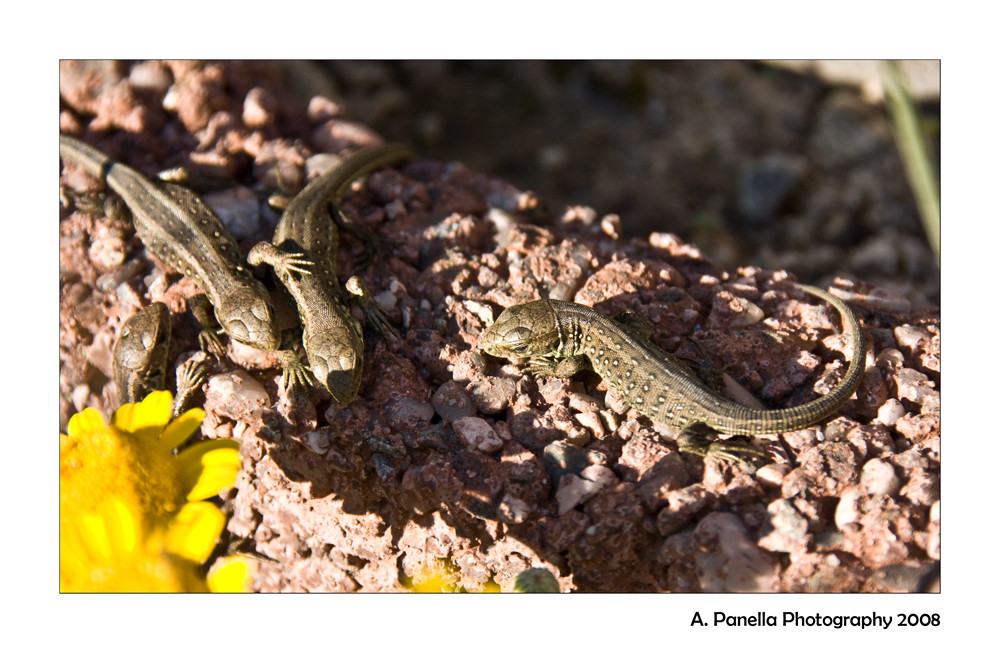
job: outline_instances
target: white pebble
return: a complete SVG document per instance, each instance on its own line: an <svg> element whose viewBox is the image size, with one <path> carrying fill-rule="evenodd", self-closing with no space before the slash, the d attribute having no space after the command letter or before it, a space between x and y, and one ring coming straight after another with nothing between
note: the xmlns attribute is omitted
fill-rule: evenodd
<svg viewBox="0 0 1000 653"><path fill-rule="evenodd" d="M556 498L559 506L559 514L561 515L590 498L603 488L613 483L616 478L613 472L603 465L590 465L582 471L580 476L567 475L562 477L556 494Z"/></svg>
<svg viewBox="0 0 1000 653"><path fill-rule="evenodd" d="M858 503L861 498L861 492L858 487L853 486L846 489L842 494L839 502L835 511L834 520L839 530L844 531L845 527L849 524L857 522L861 516L858 507Z"/></svg>
<svg viewBox="0 0 1000 653"><path fill-rule="evenodd" d="M900 482L892 465L885 460L874 459L869 461L863 466L860 477L860 486L863 493L874 495L894 495L900 487Z"/></svg>
<svg viewBox="0 0 1000 653"><path fill-rule="evenodd" d="M904 407L898 399L890 398L879 408L876 421L888 427L893 427L896 423L906 412Z"/></svg>
<svg viewBox="0 0 1000 653"><path fill-rule="evenodd" d="M466 416L454 420L453 425L455 431L467 446L475 448L485 453L494 453L502 448L503 442L494 429L486 420L475 416Z"/></svg>

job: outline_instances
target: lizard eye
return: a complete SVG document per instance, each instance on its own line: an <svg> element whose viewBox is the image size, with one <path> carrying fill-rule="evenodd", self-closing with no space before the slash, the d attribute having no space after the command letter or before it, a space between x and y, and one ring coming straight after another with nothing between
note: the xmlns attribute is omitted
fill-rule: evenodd
<svg viewBox="0 0 1000 653"><path fill-rule="evenodd" d="M518 344L510 346L510 350L514 353L521 354L527 353L529 348L529 343L523 342Z"/></svg>

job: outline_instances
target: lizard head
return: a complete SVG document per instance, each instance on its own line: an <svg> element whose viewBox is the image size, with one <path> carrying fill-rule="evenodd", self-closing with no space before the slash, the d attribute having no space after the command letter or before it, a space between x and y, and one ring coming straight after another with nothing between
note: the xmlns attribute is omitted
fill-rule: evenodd
<svg viewBox="0 0 1000 653"><path fill-rule="evenodd" d="M259 293L250 288L240 288L221 300L216 307L215 314L221 326L230 337L238 342L260 350L274 351L280 348L280 335L273 309L269 303L263 290Z"/></svg>
<svg viewBox="0 0 1000 653"><path fill-rule="evenodd" d="M127 320L113 349L113 370L121 403L138 402L152 391L162 389L164 385L168 348L171 335L170 313L162 302L154 302Z"/></svg>
<svg viewBox="0 0 1000 653"><path fill-rule="evenodd" d="M307 355L311 373L331 394L339 403L348 404L357 396L361 381L364 344L359 330L349 329L350 339L343 339L347 336L339 330L332 333L325 331L314 333L306 327L303 334L303 342Z"/></svg>
<svg viewBox="0 0 1000 653"><path fill-rule="evenodd" d="M557 321L549 300L540 300L509 307L504 310L499 317L483 336L480 348L490 355L505 358L520 358L550 354L558 349L560 339Z"/></svg>

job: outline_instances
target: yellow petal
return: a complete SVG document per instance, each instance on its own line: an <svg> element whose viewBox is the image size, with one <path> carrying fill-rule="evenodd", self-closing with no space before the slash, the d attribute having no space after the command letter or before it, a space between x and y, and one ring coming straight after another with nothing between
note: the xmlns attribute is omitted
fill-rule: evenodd
<svg viewBox="0 0 1000 653"><path fill-rule="evenodd" d="M178 448L182 444L197 430L206 414L204 410L199 408L194 408L187 411L171 422L165 429L160 437L161 446L168 451Z"/></svg>
<svg viewBox="0 0 1000 653"><path fill-rule="evenodd" d="M110 500L103 510L105 522L109 537L115 549L116 555L132 555L136 552L141 535L140 530L140 525L135 515L121 499L115 497Z"/></svg>
<svg viewBox="0 0 1000 653"><path fill-rule="evenodd" d="M253 557L242 555L236 555L218 559L208 574L207 583L210 591L216 593L231 593L250 592L252 585L253 577L257 569L257 562Z"/></svg>
<svg viewBox="0 0 1000 653"><path fill-rule="evenodd" d="M221 490L231 487L234 483L241 466L238 456L236 453L235 464L227 466L206 467L195 484L186 496L188 501L197 501L217 496Z"/></svg>
<svg viewBox="0 0 1000 653"><path fill-rule="evenodd" d="M170 420L172 403L171 393L167 391L156 391L149 394L144 400L137 404L127 404L118 409L112 417L112 425L119 429L141 437L154 437L159 435Z"/></svg>
<svg viewBox="0 0 1000 653"><path fill-rule="evenodd" d="M117 497L112 497L101 505L95 513L81 514L75 519L70 519L66 525L67 530L75 527L76 531L75 537L68 533L65 542L81 548L76 551L68 551L64 553L89 560L96 566L107 566L124 557L132 556L136 551L141 537L141 526L136 515L126 502Z"/></svg>
<svg viewBox="0 0 1000 653"><path fill-rule="evenodd" d="M239 443L234 440L223 440L219 439L199 442L180 451L176 457L180 470L180 481L182 489L187 490L187 500L196 501L217 495L222 489L232 486L241 467L241 458L239 452Z"/></svg>
<svg viewBox="0 0 1000 653"><path fill-rule="evenodd" d="M98 411L92 408L87 408L82 411L73 415L68 421L67 430L70 437L89 437L95 433L99 433L104 431L106 427L104 420Z"/></svg>
<svg viewBox="0 0 1000 653"><path fill-rule="evenodd" d="M204 563L212 552L225 525L225 516L218 507L206 502L186 503L169 525L166 540L166 548L170 552L199 564Z"/></svg>
<svg viewBox="0 0 1000 653"><path fill-rule="evenodd" d="M75 522L70 522L60 525L60 591L64 591L68 588L72 588L90 573L92 563L88 556L86 548L81 540L81 534Z"/></svg>
<svg viewBox="0 0 1000 653"><path fill-rule="evenodd" d="M99 566L104 566L110 563L112 559L112 546L104 520L99 514L81 514L76 523L79 530L79 543L84 549L77 554L92 560Z"/></svg>
<svg viewBox="0 0 1000 653"><path fill-rule="evenodd" d="M444 593L446 587L441 577L436 575L434 576L426 577L414 582L412 590L413 592L422 593Z"/></svg>

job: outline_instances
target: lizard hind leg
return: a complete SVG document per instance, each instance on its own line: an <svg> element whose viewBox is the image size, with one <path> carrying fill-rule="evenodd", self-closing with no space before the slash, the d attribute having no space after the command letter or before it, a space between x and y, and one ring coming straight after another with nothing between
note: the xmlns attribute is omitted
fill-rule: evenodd
<svg viewBox="0 0 1000 653"><path fill-rule="evenodd" d="M344 287L351 301L359 307L364 315L366 323L374 328L381 336L385 337L390 335L398 340L399 334L391 323L386 312L374 297L372 289L357 275L353 275L346 280Z"/></svg>
<svg viewBox="0 0 1000 653"><path fill-rule="evenodd" d="M701 342L692 338L688 338L689 342L697 349L701 358L699 359L693 359L681 358L684 362L689 363L691 367L702 381L704 383L716 393L720 393L723 389L727 372L726 367L719 367L714 364L704 346Z"/></svg>
<svg viewBox="0 0 1000 653"><path fill-rule="evenodd" d="M361 252L354 262L353 274L360 274L374 263L382 261L383 256L378 237L372 229L367 226L348 217L339 207L331 205L329 211L332 219L339 229L350 235L354 239L361 244Z"/></svg>
<svg viewBox="0 0 1000 653"><path fill-rule="evenodd" d="M631 330L643 340L649 342L651 340L654 329L653 323L643 314L633 309L626 309L615 316L614 320L623 326Z"/></svg>
<svg viewBox="0 0 1000 653"><path fill-rule="evenodd" d="M738 463L742 466L754 467L740 455L748 455L765 459L767 454L748 443L735 440L717 440L718 431L701 422L696 422L683 428L677 439L678 448L681 452L694 454L704 458L712 458L725 461Z"/></svg>

